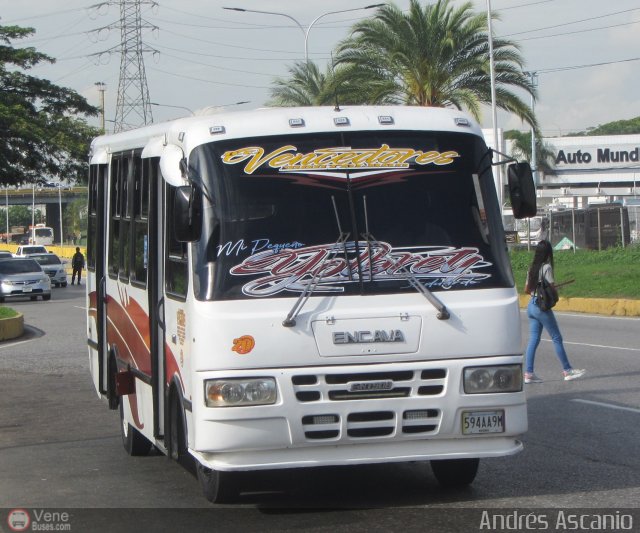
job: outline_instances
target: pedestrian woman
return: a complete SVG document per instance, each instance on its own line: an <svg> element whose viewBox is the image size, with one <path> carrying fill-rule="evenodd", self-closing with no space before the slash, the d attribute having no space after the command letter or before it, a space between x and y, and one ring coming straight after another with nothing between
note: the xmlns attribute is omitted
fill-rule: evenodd
<svg viewBox="0 0 640 533"><path fill-rule="evenodd" d="M543 328L547 330L552 339L555 351L563 369L564 380L571 380L579 378L585 373L585 369L574 369L569 362L563 343L562 336L554 314L551 309L544 311L539 307L535 293L537 284L544 277L549 284L555 288L555 283L553 275L553 250L549 241L541 240L537 245L532 263L528 271L525 290L531 297L527 309L530 335L525 358L525 383L539 383L543 382L534 372L534 365L535 353L540 341Z"/></svg>

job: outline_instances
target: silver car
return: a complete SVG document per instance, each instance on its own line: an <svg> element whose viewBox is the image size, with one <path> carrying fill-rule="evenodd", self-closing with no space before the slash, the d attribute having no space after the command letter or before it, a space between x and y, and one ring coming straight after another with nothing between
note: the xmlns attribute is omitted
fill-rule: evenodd
<svg viewBox="0 0 640 533"><path fill-rule="evenodd" d="M4 302L6 298L25 297L30 297L31 300L36 300L39 295L45 301L51 299L51 282L49 277L44 271L38 262L30 258L13 258L11 259L0 259L0 302Z"/></svg>
<svg viewBox="0 0 640 533"><path fill-rule="evenodd" d="M28 257L37 261L49 276L51 280L51 284L56 287L67 287L67 276L66 267L62 260L54 253L43 253L41 254L33 254L28 256Z"/></svg>

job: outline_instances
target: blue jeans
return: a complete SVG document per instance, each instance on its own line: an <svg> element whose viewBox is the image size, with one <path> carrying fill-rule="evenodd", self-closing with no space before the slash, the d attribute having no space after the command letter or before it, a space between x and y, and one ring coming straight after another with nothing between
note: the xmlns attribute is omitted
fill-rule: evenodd
<svg viewBox="0 0 640 533"><path fill-rule="evenodd" d="M530 335L525 357L526 366L525 371L528 373L533 373L535 353L540 341L543 328L547 330L553 342L556 354L564 370L566 371L572 368L569 362L564 348L562 336L554 314L552 310L546 311L542 311L535 302L536 298L532 297L529 302L527 309L527 315L529 319L529 327Z"/></svg>

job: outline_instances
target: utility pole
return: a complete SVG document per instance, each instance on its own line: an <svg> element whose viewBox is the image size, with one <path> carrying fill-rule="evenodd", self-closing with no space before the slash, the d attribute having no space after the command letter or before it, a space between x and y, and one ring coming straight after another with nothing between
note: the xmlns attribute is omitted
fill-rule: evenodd
<svg viewBox="0 0 640 533"><path fill-rule="evenodd" d="M121 58L119 84L117 98L114 132L123 131L154 122L153 121L143 56L144 52L155 51L144 47L142 39L142 29L156 28L148 24L141 18L141 4L156 5L153 0L118 0L120 8L120 17L121 43L120 48Z"/></svg>

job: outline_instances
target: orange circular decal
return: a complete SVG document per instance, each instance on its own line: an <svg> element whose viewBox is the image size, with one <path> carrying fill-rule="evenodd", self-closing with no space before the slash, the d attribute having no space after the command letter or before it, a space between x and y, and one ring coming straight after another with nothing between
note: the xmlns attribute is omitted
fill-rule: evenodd
<svg viewBox="0 0 640 533"><path fill-rule="evenodd" d="M249 335L244 335L240 337L233 340L233 344L232 351L234 351L241 355L249 353L255 346L255 341L253 337Z"/></svg>

